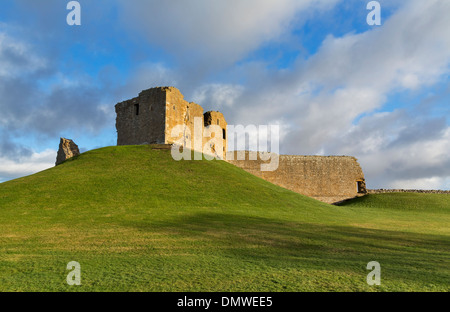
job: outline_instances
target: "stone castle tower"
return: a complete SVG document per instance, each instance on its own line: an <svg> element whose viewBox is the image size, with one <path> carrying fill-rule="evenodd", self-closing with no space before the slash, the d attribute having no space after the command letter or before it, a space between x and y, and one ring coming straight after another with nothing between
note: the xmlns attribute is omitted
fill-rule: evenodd
<svg viewBox="0 0 450 312"><path fill-rule="evenodd" d="M203 134L205 127L212 125L220 126L223 145L222 150L217 150L216 146L211 146L211 150L224 160L227 149L227 123L222 113L211 111L204 113L202 107L196 103L184 101L184 97L178 89L174 87L157 87L142 91L137 97L117 104L115 108L117 116L116 123L116 127L118 134L117 145L162 144L173 144L177 142L184 141L183 145L194 150L202 149L208 140ZM176 126L180 126L184 127L183 134L178 136L172 137L172 131ZM191 146L187 146L185 142L192 142ZM196 146L192 143L196 141Z"/></svg>

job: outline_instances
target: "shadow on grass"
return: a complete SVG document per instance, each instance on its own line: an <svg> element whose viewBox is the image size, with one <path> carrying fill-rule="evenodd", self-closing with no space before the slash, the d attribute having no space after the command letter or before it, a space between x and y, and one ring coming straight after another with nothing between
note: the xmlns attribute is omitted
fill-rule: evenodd
<svg viewBox="0 0 450 312"><path fill-rule="evenodd" d="M450 252L448 248L450 241L447 236L369 229L359 227L276 221L266 218L218 213L202 213L178 218L170 221L152 221L128 224L142 231L155 232L186 239L193 242L192 249L196 253L212 253L236 258L243 261L262 262L266 265L279 268L302 268L318 270L330 270L350 273L367 274L366 266L369 261L379 261L382 267L386 279L409 281L422 283L447 285L450 274Z"/></svg>

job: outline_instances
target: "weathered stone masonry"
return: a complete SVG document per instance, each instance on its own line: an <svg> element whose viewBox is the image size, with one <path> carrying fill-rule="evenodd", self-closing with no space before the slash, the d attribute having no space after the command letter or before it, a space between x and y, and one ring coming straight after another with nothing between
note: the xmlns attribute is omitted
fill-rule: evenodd
<svg viewBox="0 0 450 312"><path fill-rule="evenodd" d="M229 160L229 162L253 174L270 182L296 192L316 199L328 203L333 203L365 194L366 188L363 172L355 157L346 156L309 156L287 155L280 155L278 169L274 171L261 171L260 166L262 162L259 158L255 161L243 160Z"/></svg>
<svg viewBox="0 0 450 312"><path fill-rule="evenodd" d="M227 149L227 123L222 113L218 112L203 112L203 108L198 104L185 101L183 96L177 88L171 87L158 87L142 91L138 97L119 103L115 107L117 115L116 124L118 135L117 145L162 144L174 144L179 138L171 138L171 130L178 125L182 125L189 130L182 136L186 139L197 140L204 146L208 139L203 137L202 133L204 128L211 125L218 125L222 130L223 148L222 152L212 145L212 150L224 159ZM325 202L332 203L365 194L366 188L363 172L355 157L345 156L309 156L279 155L279 168L274 171L261 171L261 160L250 161L247 154L246 160L230 160L229 162L249 172L270 182L307 196L312 197ZM196 117L201 119L201 130L198 137L188 137L195 135L194 121Z"/></svg>
<svg viewBox="0 0 450 312"><path fill-rule="evenodd" d="M80 155L80 152L78 146L71 139L61 138L60 137L60 141L59 148L57 154L57 158L55 164L56 166L62 163L66 160L73 157Z"/></svg>
<svg viewBox="0 0 450 312"><path fill-rule="evenodd" d="M172 138L171 133L173 128L178 125L183 125L190 130L185 133L185 139L200 142L202 148L208 139L203 137L203 133L204 127L211 125L219 125L222 129L222 134L226 137L226 128L227 124L222 113L218 112L209 112L203 113L203 108L196 103L184 101L184 97L178 89L173 87L158 87L142 91L138 97L119 103L115 107L117 116L116 121L116 127L118 135L117 145L161 144L174 144L178 138ZM225 158L226 144L226 139L223 139L224 147L221 151L215 151L221 158ZM195 118L200 118L200 131L195 132L194 125Z"/></svg>

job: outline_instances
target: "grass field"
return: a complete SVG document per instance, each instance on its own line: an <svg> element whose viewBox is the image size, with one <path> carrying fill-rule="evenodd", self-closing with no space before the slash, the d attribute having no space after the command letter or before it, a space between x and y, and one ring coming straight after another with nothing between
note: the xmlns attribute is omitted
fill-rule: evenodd
<svg viewBox="0 0 450 312"><path fill-rule="evenodd" d="M450 291L450 196L434 194L389 194L371 195L336 206L325 204L273 185L223 161L173 161L168 150L153 150L148 146L106 147L87 152L56 167L31 176L0 184L0 291ZM370 260L381 263L381 286L370 286L366 284L367 264ZM81 264L81 286L68 286L66 264L75 260Z"/></svg>

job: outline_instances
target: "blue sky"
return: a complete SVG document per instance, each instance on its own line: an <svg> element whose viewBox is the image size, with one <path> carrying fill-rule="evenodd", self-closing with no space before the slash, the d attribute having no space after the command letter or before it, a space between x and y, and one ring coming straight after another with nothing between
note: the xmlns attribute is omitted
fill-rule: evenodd
<svg viewBox="0 0 450 312"><path fill-rule="evenodd" d="M382 26L369 26L366 22L368 0L249 0L245 1L193 0L150 1L146 0L80 0L82 26L69 26L66 22L68 0L4 0L0 12L0 181L16 178L53 166L60 137L71 137L84 151L103 146L114 145L116 141L114 105L118 102L136 96L141 90L156 86L171 85L179 88L187 100L199 103L207 110L221 110L230 124L280 124L282 132L280 152L290 154L351 155L360 159L369 188L401 188L450 189L450 123L449 119L450 23L446 13L450 11L449 1L390 0L381 2Z"/></svg>

